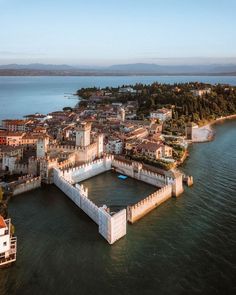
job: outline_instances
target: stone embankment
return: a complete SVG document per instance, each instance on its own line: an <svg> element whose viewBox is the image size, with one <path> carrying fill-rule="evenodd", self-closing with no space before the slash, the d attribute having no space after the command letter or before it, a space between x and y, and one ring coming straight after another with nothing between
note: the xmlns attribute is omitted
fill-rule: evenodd
<svg viewBox="0 0 236 295"><path fill-rule="evenodd" d="M31 175L27 175L25 176L19 177L18 180L10 183L9 184L10 191L11 191L13 196L21 194L26 192L40 187L41 185L41 176L35 177Z"/></svg>

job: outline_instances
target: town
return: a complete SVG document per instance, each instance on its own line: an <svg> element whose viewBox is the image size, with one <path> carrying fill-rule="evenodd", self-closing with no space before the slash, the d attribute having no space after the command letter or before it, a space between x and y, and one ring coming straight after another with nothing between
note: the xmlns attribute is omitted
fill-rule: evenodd
<svg viewBox="0 0 236 295"><path fill-rule="evenodd" d="M100 234L111 244L126 234L126 222L134 223L138 220L172 196L178 196L184 191L183 182L189 186L193 184L193 178L182 173L178 168L188 156L188 143L212 140L212 130L201 125L222 116L229 116L235 113L235 106L231 103L220 109L214 104L210 105L211 97L220 93L218 105L224 103L229 96L235 100L236 92L234 87L204 84L200 83L189 83L174 85L168 85L155 83L151 85L122 86L118 88L107 87L103 89L93 88L81 89L74 95L79 97L79 102L74 108L66 107L62 110L44 114L28 114L23 118L2 120L0 135L0 215L0 266L16 261L16 241L10 220L7 213L7 204L11 197L44 185L54 184L60 189L79 207L98 224ZM99 207L89 200L87 189L78 183L84 180L109 170L114 170L124 177L131 177L150 184L157 188L156 192L136 204L131 205L118 212L111 212L107 206Z"/></svg>

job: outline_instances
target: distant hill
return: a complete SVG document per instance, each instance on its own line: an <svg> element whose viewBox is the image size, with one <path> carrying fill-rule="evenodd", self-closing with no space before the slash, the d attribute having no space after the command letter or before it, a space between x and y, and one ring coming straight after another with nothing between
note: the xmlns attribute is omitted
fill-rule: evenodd
<svg viewBox="0 0 236 295"><path fill-rule="evenodd" d="M141 63L137 63L135 64L129 64L113 65L108 68L108 69L112 71L127 72L135 72L133 73L140 72L146 73L169 74L179 74L183 73L185 74L208 73L226 73L235 72L236 70L236 65L231 64L227 65L211 64L213 65L163 65L151 64Z"/></svg>
<svg viewBox="0 0 236 295"><path fill-rule="evenodd" d="M144 63L126 64L114 65L107 67L78 66L72 66L64 64L59 65L35 63L33 64L24 65L16 64L0 65L0 76L11 76L15 75L24 76L28 75L37 76L51 75L60 76L80 76L84 75L91 76L95 75L99 76L104 75L174 75L235 75L236 71L236 65L232 64L222 64L200 65L161 65Z"/></svg>

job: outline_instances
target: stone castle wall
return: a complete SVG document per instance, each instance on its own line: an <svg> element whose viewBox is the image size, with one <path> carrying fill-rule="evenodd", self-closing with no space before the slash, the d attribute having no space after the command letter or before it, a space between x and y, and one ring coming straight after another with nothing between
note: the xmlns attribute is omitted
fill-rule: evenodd
<svg viewBox="0 0 236 295"><path fill-rule="evenodd" d="M170 185L166 185L157 191L147 197L134 205L130 206L127 207L127 220L131 223L133 223L140 219L151 211L170 198L171 198L172 194L172 186Z"/></svg>
<svg viewBox="0 0 236 295"><path fill-rule="evenodd" d="M126 234L126 211L125 209L111 216L107 211L105 206L99 207L90 200L88 198L88 191L84 187L77 184L73 187L73 182L63 177L63 172L56 168L54 168L54 184L60 189L80 208L98 225L99 229L99 233L111 244L112 244Z"/></svg>
<svg viewBox="0 0 236 295"><path fill-rule="evenodd" d="M117 172L124 174L131 177L145 182L158 187L162 187L166 185L170 179L169 179L163 175L149 171L142 169L142 165L137 167L135 170L135 166L126 163L118 160L113 160L112 162L112 166L115 167Z"/></svg>
<svg viewBox="0 0 236 295"><path fill-rule="evenodd" d="M10 185L12 188L13 196L18 195L37 188L41 186L41 177L33 177L28 175L19 178L18 182L14 182L11 186L11 183Z"/></svg>
<svg viewBox="0 0 236 295"><path fill-rule="evenodd" d="M73 183L77 183L80 182L84 180L100 174L111 169L113 156L109 156L111 157L107 157L93 161L94 162L84 164L74 168L64 169L63 172L63 177L69 181Z"/></svg>
<svg viewBox="0 0 236 295"><path fill-rule="evenodd" d="M131 164L118 160L114 160L114 156L106 156L101 159L72 168L56 169L52 169L57 173L54 177L54 183L66 194L92 219L99 225L99 231L104 238L110 243L112 243L126 233L126 210L123 210L113 215L109 214L105 206L98 208L95 204L88 199L87 191L82 186L75 184L84 180L114 168L118 172L139 180L146 182L159 188L156 192L134 205L127 207L127 218L129 222L133 223L141 218L172 196L177 196L183 192L182 173L173 172L166 174L159 174L144 169L141 163L134 162Z"/></svg>

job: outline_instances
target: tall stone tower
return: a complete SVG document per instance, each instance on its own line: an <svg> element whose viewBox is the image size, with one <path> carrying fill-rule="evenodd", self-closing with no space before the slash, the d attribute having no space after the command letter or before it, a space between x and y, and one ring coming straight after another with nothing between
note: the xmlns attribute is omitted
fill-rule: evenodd
<svg viewBox="0 0 236 295"><path fill-rule="evenodd" d="M79 122L76 128L76 146L82 147L86 147L86 146L90 145L91 129L91 123L87 122L81 122L80 124Z"/></svg>
<svg viewBox="0 0 236 295"><path fill-rule="evenodd" d="M36 154L37 158L41 158L45 157L48 149L49 139L47 136L42 136L44 137L39 138L37 142L37 147Z"/></svg>

